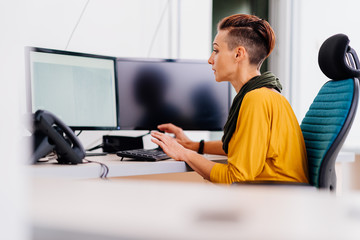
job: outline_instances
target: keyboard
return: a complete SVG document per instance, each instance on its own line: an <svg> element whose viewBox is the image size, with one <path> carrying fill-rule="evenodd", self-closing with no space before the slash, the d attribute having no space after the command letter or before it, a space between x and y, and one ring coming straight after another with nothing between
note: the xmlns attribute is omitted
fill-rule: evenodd
<svg viewBox="0 0 360 240"><path fill-rule="evenodd" d="M131 158L135 160L148 161L158 161L163 160L171 158L165 153L160 149L158 148L156 149L138 149L128 150L118 151L116 154L121 157L121 161L122 161L124 157L129 158Z"/></svg>

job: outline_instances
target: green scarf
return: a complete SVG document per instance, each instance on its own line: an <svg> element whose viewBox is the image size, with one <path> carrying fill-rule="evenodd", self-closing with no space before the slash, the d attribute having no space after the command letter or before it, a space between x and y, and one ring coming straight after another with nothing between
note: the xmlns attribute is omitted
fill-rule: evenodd
<svg viewBox="0 0 360 240"><path fill-rule="evenodd" d="M247 93L253 90L264 87L275 89L279 92L281 92L282 88L278 78L270 72L266 72L261 75L252 78L245 84L243 86L235 97L232 104L230 108L229 115L226 123L224 127L224 134L222 138L223 146L223 150L228 154L228 145L234 132L236 128L238 116L243 99Z"/></svg>

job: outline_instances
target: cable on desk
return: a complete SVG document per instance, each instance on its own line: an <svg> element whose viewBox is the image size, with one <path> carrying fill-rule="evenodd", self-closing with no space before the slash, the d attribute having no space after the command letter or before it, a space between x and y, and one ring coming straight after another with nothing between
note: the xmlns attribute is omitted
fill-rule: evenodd
<svg viewBox="0 0 360 240"><path fill-rule="evenodd" d="M80 130L78 134L76 136L78 137L82 132L82 130Z"/></svg>
<svg viewBox="0 0 360 240"><path fill-rule="evenodd" d="M106 179L109 172L109 169L107 165L103 163L96 161L85 159L84 160L88 162L86 163L95 163L100 165L101 167L101 171L100 178L105 179Z"/></svg>
<svg viewBox="0 0 360 240"><path fill-rule="evenodd" d="M87 151L92 151L100 148L103 147L103 143L102 143L98 145L88 149L85 150Z"/></svg>

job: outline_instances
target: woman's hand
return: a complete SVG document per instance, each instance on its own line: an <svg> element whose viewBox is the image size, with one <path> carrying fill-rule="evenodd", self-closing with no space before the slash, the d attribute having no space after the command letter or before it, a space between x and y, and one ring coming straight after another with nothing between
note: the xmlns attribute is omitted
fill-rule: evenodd
<svg viewBox="0 0 360 240"><path fill-rule="evenodd" d="M151 132L151 136L154 138L150 140L160 146L167 155L173 159L179 161L185 161L189 166L203 177L208 180L210 180L211 171L215 163L207 159L200 155L195 152L185 148L180 142L186 141L190 141L184 134L182 129L177 127L172 124L164 124L159 126L159 129L165 130L167 132L175 134L176 138L170 136L156 131Z"/></svg>
<svg viewBox="0 0 360 240"><path fill-rule="evenodd" d="M193 151L189 150L185 148L174 138L168 135L159 132L151 132L151 136L154 137L151 141L160 146L167 155L173 159L179 161L185 161L189 166L203 177L208 180L210 180L210 176L212 168L215 164L215 162L210 161L202 156Z"/></svg>
<svg viewBox="0 0 360 240"><path fill-rule="evenodd" d="M199 146L197 145L200 145L196 142L191 141L184 133L183 129L174 125L170 123L166 124L162 124L158 126L158 129L167 133L171 133L175 135L175 139L178 143L184 147L195 151L197 150Z"/></svg>
<svg viewBox="0 0 360 240"><path fill-rule="evenodd" d="M172 158L176 160L181 160L185 161L187 149L186 149L174 138L168 135L158 132L155 131L150 133L153 138L151 141L160 146L167 155Z"/></svg>

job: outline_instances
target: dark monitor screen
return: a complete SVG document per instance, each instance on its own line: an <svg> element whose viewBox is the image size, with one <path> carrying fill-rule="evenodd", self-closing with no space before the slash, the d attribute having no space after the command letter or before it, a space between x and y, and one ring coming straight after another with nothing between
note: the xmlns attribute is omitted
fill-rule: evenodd
<svg viewBox="0 0 360 240"><path fill-rule="evenodd" d="M227 118L230 104L230 87L229 83L220 83L216 82L211 66L205 61L166 60L130 59L124 59L118 58L117 62L119 109L119 124L121 129L129 129L150 130L157 129L157 125L164 123L172 123L181 127L186 130L222 130Z"/></svg>
<svg viewBox="0 0 360 240"><path fill-rule="evenodd" d="M33 113L40 109L49 111L56 115L70 127L75 130L87 130L118 129L117 104L116 58L112 57L80 53L41 48L27 47L26 50L27 54L28 110Z"/></svg>

